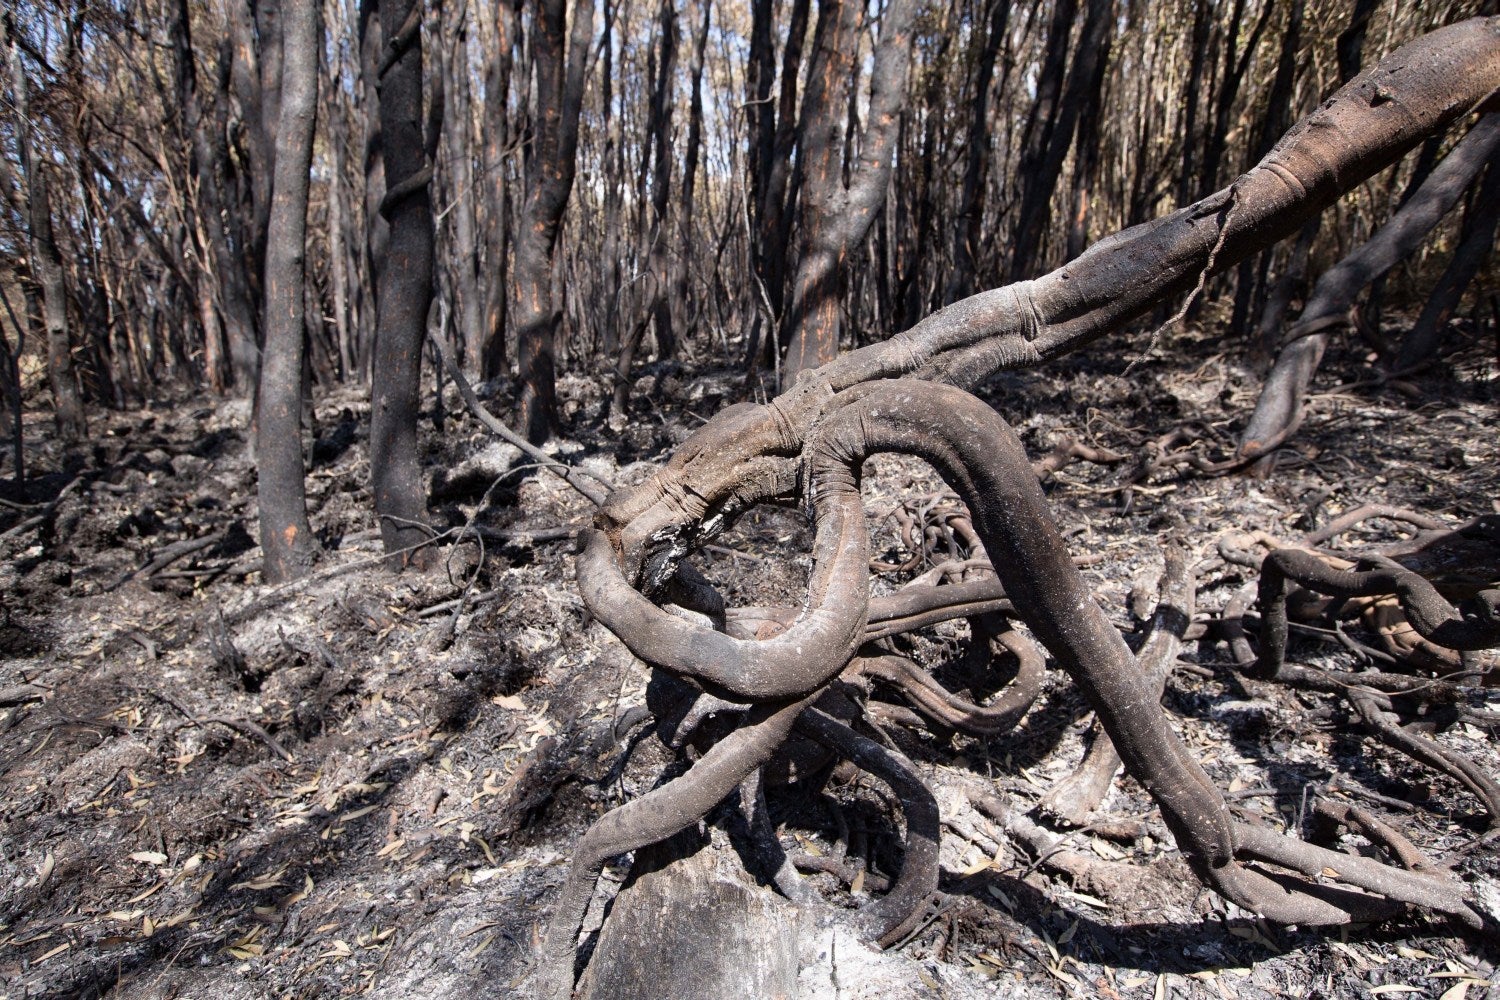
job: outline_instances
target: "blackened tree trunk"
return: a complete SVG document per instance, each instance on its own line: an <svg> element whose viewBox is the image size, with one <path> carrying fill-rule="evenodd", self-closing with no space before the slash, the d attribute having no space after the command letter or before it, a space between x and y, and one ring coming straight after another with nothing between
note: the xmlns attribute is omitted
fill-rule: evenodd
<svg viewBox="0 0 1500 1000"><path fill-rule="evenodd" d="M86 422L80 390L73 362L62 261L54 238L48 179L38 151L30 116L29 87L19 45L5 28L16 122L16 135L26 187L26 218L31 274L39 294L46 342L48 375L54 397L55 417L60 438L68 442L79 441L86 432Z"/></svg>
<svg viewBox="0 0 1500 1000"><path fill-rule="evenodd" d="M787 21L787 38L782 52L780 89L773 110L771 94L775 62L773 31L775 19L775 0L753 0L747 111L750 123L751 205L751 265L754 272L754 311L766 310L765 324L772 332L759 341L753 334L746 359L747 369L756 367L762 353L774 360L780 357L780 325L784 317L786 272L793 210L797 193L797 180L792 169L793 149L797 139L797 88L810 11L810 0L793 0Z"/></svg>
<svg viewBox="0 0 1500 1000"><path fill-rule="evenodd" d="M484 302L479 283L479 241L476 210L477 188L474 182L467 20L462 3L448 3L443 6L444 84L446 114L444 118L447 154L442 161L447 168L453 244L449 264L458 297L457 307L458 325L463 342L460 346L460 363L477 370L474 362L484 343Z"/></svg>
<svg viewBox="0 0 1500 1000"><path fill-rule="evenodd" d="M668 284L671 278L667 241L671 238L667 228L673 148L671 133L671 91L674 83L679 35L674 0L663 0L660 5L657 55L653 62L655 73L651 88L644 148L649 154L642 163L641 178L650 173L650 214L643 238L649 286L642 313L623 339L615 365L615 383L611 404L612 412L623 415L626 411L632 363L647 326L654 323L659 357L671 357L675 347Z"/></svg>
<svg viewBox="0 0 1500 1000"><path fill-rule="evenodd" d="M1398 370L1411 368L1436 356L1449 322L1463 294L1494 247L1497 227L1500 223L1500 159L1493 159L1490 164L1465 222L1458 246L1414 325L1403 339L1395 364Z"/></svg>
<svg viewBox="0 0 1500 1000"><path fill-rule="evenodd" d="M265 310L265 345L260 376L256 429L261 541L265 582L282 582L304 574L313 561L317 547L307 519L301 434L302 380L305 310L305 250L309 184L316 113L321 4L316 0L289 0L282 22L284 55L277 130L273 196L268 224Z"/></svg>
<svg viewBox="0 0 1500 1000"><path fill-rule="evenodd" d="M917 4L912 0L893 0L886 9L872 65L868 119L846 177L844 107L852 83L861 5L854 0L825 0L820 4L814 56L804 97L801 128L801 196L803 203L802 247L785 328L789 331L782 389L790 388L799 373L818 367L838 356L840 325L840 284L851 253L861 245L874 219L884 205L900 123L907 99L907 82Z"/></svg>
<svg viewBox="0 0 1500 1000"><path fill-rule="evenodd" d="M975 65L971 98L972 112L969 116L965 147L965 167L954 229L952 274L944 294L945 305L974 293L976 252L981 241L985 193L987 189L991 154L989 106L995 65L1006 34L1011 4L1008 0L989 0L989 16Z"/></svg>
<svg viewBox="0 0 1500 1000"><path fill-rule="evenodd" d="M1379 0L1355 0L1348 27L1338 36L1336 46L1340 83L1346 82L1359 72L1362 60L1363 47L1370 19L1379 5Z"/></svg>
<svg viewBox="0 0 1500 1000"><path fill-rule="evenodd" d="M695 192L703 133L703 104L702 85L713 0L701 0L701 23L693 41L693 61L690 76L689 114L686 144L683 154L683 172L677 222L678 242L673 259L674 263L669 304L674 316L674 327L686 330L690 327L689 310L690 297L688 268L691 255L688 251L694 244L694 227Z"/></svg>
<svg viewBox="0 0 1500 1000"><path fill-rule="evenodd" d="M1278 276L1275 286L1268 291L1267 286L1274 249L1267 250L1256 259L1247 259L1239 265L1230 329L1231 336L1241 336L1248 330L1255 316L1261 316L1260 330L1278 330L1293 289L1302 279L1309 248L1317 230L1317 220L1308 222L1299 239L1289 262ZM1267 103L1267 109L1255 136L1252 158L1258 160L1289 127L1304 7L1303 0L1292 0L1287 9L1276 69ZM1252 342L1252 354L1268 358L1275 346L1258 335Z"/></svg>
<svg viewBox="0 0 1500 1000"><path fill-rule="evenodd" d="M1093 82L1108 60L1114 13L1114 0L1089 0L1079 40L1068 70L1062 100L1047 136L1042 155L1029 171L1022 172L1023 192L1014 243L1012 277L1018 280L1034 267L1039 258L1044 234L1050 221L1052 196L1074 138L1076 127L1086 104L1098 94Z"/></svg>
<svg viewBox="0 0 1500 1000"><path fill-rule="evenodd" d="M362 372L369 366L374 348L374 329L378 321L378 294L387 254L390 226L380 209L386 190L386 176L380 124L379 72L385 51L378 0L361 0L358 17L358 31L360 47L360 93L364 112L361 118L363 123L364 237L361 243L366 280L361 289L363 300L360 313L369 318L362 338L364 347L360 359Z"/></svg>
<svg viewBox="0 0 1500 1000"><path fill-rule="evenodd" d="M1280 446L1300 425L1307 390L1326 349L1330 329L1344 320L1358 293L1372 281L1415 251L1441 218L1448 213L1500 146L1500 111L1484 115L1435 170L1400 211L1370 239L1328 271L1319 280L1300 317L1288 332L1289 339L1268 376L1253 414L1241 436L1237 453L1244 459L1257 458Z"/></svg>
<svg viewBox="0 0 1500 1000"><path fill-rule="evenodd" d="M0 402L3 402L4 412L0 416L0 433L9 438L13 460L13 482L20 485L25 479L24 437L22 388L19 366L19 359L25 344L24 326L12 305L9 297L0 287L0 300L3 304L6 316L16 334L16 344L12 347L10 338L0 324Z"/></svg>
<svg viewBox="0 0 1500 1000"><path fill-rule="evenodd" d="M432 175L424 134L421 20L423 4L418 0L382 0L379 6L384 45L379 78L380 129L387 189L379 210L389 223L389 240L379 279L375 342L372 364L372 404L370 450L372 490L385 551L393 554L410 548L429 536L425 526L427 513L417 449L417 421L420 404L420 361L433 283L434 231L429 187Z"/></svg>
<svg viewBox="0 0 1500 1000"><path fill-rule="evenodd" d="M481 14L481 25L486 27L484 50L489 54L485 72L485 99L483 109L485 182L481 186L485 194L486 273L488 277L485 288L484 342L481 349L480 372L484 379L493 379L503 374L507 366L506 333L509 301L510 247L509 225L511 206L506 161L509 154L510 123L507 104L511 81L518 15L516 0L502 0L494 5L492 19L487 22Z"/></svg>
<svg viewBox="0 0 1500 1000"><path fill-rule="evenodd" d="M549 439L558 427L555 391L555 342L560 316L554 305L553 276L558 237L575 176L579 118L593 26L594 0L574 0L570 38L564 0L532 0L534 12L532 43L536 103L526 164L526 197L515 249L515 321L521 389L519 420L523 434L535 444Z"/></svg>

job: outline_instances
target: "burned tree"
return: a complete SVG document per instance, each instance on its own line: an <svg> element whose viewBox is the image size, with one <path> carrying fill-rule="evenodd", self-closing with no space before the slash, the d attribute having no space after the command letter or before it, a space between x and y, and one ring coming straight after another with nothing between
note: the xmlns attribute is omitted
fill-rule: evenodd
<svg viewBox="0 0 1500 1000"><path fill-rule="evenodd" d="M713 712L738 720L685 773L602 817L580 843L547 937L545 975L551 996L571 994L577 931L606 858L657 842L693 824L769 759L807 712L806 727L860 767L894 774L901 768L864 753L847 733L851 717L847 691L838 681L878 613L869 597L867 539L858 484L865 457L884 450L917 454L931 463L966 503L999 582L986 596L1026 624L1086 692L1115 750L1153 797L1197 876L1233 902L1274 921L1315 926L1378 918L1417 904L1478 928L1487 920L1467 885L1424 866L1391 866L1240 822L1170 728L1149 682L1073 567L1024 452L1000 416L965 392L996 372L1033 366L1083 346L1287 235L1427 136L1448 128L1488 100L1500 82L1500 17L1455 24L1409 44L1340 90L1230 187L1160 219L1110 237L1052 274L967 298L886 342L858 350L812 372L771 404L733 406L699 430L652 480L613 495L586 536L578 567L580 587L592 613L657 672L687 681L702 709L678 714L673 727L696 725ZM805 606L748 629L735 627L721 597L683 559L751 504L770 497L795 498L810 508L815 524L814 565ZM933 854L913 843L892 911L878 904L868 916L871 935L885 941L898 934L934 881ZM911 831L925 829L922 795L900 793ZM957 606L975 598L937 588L931 604Z"/></svg>
<svg viewBox="0 0 1500 1000"><path fill-rule="evenodd" d="M380 135L387 188L378 209L389 225L377 294L376 338L372 359L371 482L384 546L388 553L404 552L428 537L424 527L426 504L417 451L417 414L420 407L421 352L432 294L434 234L430 192L437 130L423 131L423 91L422 2L387 0L379 5L384 48L378 71Z"/></svg>
<svg viewBox="0 0 1500 1000"><path fill-rule="evenodd" d="M291 0L284 13L285 61L281 86L274 190L268 226L265 308L265 347L261 366L256 418L256 442L259 477L260 539L264 557L264 577L273 583L301 576L311 565L317 546L307 519L301 425L304 352L306 226L318 84L317 79L321 5L312 0Z"/></svg>
<svg viewBox="0 0 1500 1000"><path fill-rule="evenodd" d="M55 417L60 435L67 441L78 441L86 432L86 418L73 360L62 260L54 237L49 180L33 135L27 74L11 17L6 14L4 28L13 98L16 110L17 143L22 160L26 194L26 219L31 275L40 298L47 357L47 367L55 404Z"/></svg>
<svg viewBox="0 0 1500 1000"><path fill-rule="evenodd" d="M846 166L845 153L850 137L846 135L845 112L851 79L856 78L854 59L863 5L850 0L822 0L799 125L798 168L803 217L802 243L785 324L786 362L782 387L790 387L801 373L832 360L839 353L840 287L850 254L860 245L884 203L900 118L905 105L916 4L913 0L892 0L882 20L871 71L868 122L858 138L858 155Z"/></svg>
<svg viewBox="0 0 1500 1000"><path fill-rule="evenodd" d="M526 150L526 193L515 249L515 301L512 309L521 387L519 423L526 438L538 443L552 436L558 426L555 383L556 336L561 317L554 303L553 271L559 234L576 172L579 118L593 32L594 0L575 0L570 14L563 0L533 0L532 45L536 100L532 121L532 136Z"/></svg>

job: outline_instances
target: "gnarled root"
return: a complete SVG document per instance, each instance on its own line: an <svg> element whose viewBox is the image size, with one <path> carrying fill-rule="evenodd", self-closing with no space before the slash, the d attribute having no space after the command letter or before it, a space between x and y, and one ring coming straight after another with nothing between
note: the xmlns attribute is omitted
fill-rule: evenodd
<svg viewBox="0 0 1500 1000"><path fill-rule="evenodd" d="M1040 652L1024 635L1008 629L994 640L1017 658L1019 665L1017 675L1000 696L987 706L973 704L947 691L927 672L905 657L893 654L855 657L844 677L855 674L876 678L896 687L921 714L939 725L979 738L993 737L1010 731L1017 725L1039 695L1045 675L1044 661ZM989 644L985 636L977 636L977 641Z"/></svg>
<svg viewBox="0 0 1500 1000"><path fill-rule="evenodd" d="M1409 622L1424 639L1454 650L1478 650L1500 645L1500 590L1484 590L1465 603L1468 614L1463 614L1441 596L1429 581L1384 556L1370 556L1362 560L1363 569L1345 570L1334 568L1315 554L1303 550L1280 549L1267 556L1261 567L1258 601L1262 617L1261 646L1255 672L1264 679L1276 678L1284 660L1288 632L1287 597L1291 582L1321 594L1345 599L1395 594Z"/></svg>
<svg viewBox="0 0 1500 1000"><path fill-rule="evenodd" d="M1192 619L1196 586L1183 552L1177 545L1166 548L1164 570L1160 588L1161 595L1153 618L1151 631L1137 656L1139 666L1149 679L1159 701L1176 660L1183 636ZM1079 768L1052 788L1038 805L1042 812L1070 825L1082 826L1103 801L1122 764L1119 755L1097 722L1091 728L1093 740Z"/></svg>
<svg viewBox="0 0 1500 1000"><path fill-rule="evenodd" d="M1121 638L1101 612L1069 558L1018 439L994 412L970 395L946 386L896 380L847 391L848 403L825 418L810 446L814 467L837 464L857 468L867 455L880 451L905 452L927 460L968 505L985 548L1019 614L1086 691L1106 732L1129 768L1159 802L1165 820L1200 877L1240 905L1280 922L1306 924L1341 923L1353 919L1349 911L1325 901L1312 885L1292 892L1236 862L1235 830L1220 794L1170 729L1151 688Z"/></svg>
<svg viewBox="0 0 1500 1000"><path fill-rule="evenodd" d="M936 800L909 760L813 708L800 717L796 728L847 760L884 781L901 801L907 828L902 870L889 892L878 901L869 905L862 915L877 942L886 947L903 937L922 912L924 903L937 888L940 827Z"/></svg>
<svg viewBox="0 0 1500 1000"><path fill-rule="evenodd" d="M1338 599L1395 594L1413 627L1424 638L1453 649L1477 649L1500 645L1500 591L1484 590L1468 603L1470 615L1462 615L1423 577L1384 557L1368 557L1367 569L1345 570L1334 568L1312 553L1281 548L1264 559L1258 590L1262 615L1261 648L1253 672L1264 678L1303 679L1312 672L1283 663L1288 633L1287 594L1291 582ZM1482 800L1493 825L1500 825L1500 786L1468 759L1400 726L1392 717L1390 699L1361 675L1334 680L1370 731L1388 745L1453 778ZM1421 682L1429 687L1443 682Z"/></svg>

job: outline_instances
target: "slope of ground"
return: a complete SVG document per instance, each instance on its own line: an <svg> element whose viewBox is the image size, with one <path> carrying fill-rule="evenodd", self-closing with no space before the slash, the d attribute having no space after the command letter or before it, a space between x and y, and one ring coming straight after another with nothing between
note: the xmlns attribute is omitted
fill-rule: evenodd
<svg viewBox="0 0 1500 1000"><path fill-rule="evenodd" d="M31 414L34 480L0 498L0 996L21 997L503 996L529 983L530 959L575 838L603 810L652 786L658 761L639 725L648 671L587 615L574 586L569 531L588 521L588 504L553 477L523 463L452 406L442 433L423 423L434 510L447 526L436 569L394 575L382 567L368 490L361 399L342 392L321 400L309 487L312 521L328 551L312 579L276 589L258 583L254 489L244 409L198 398L97 419L90 447L65 456L49 441L43 414ZM988 742L891 730L941 796L946 906L895 952L865 953L838 924L825 932L847 953L843 987L805 980L807 995L1206 997L1425 995L1457 1000L1493 993L1500 950L1423 916L1320 935L1267 927L1199 889L1139 787L1119 781L1094 828L1067 833L1066 847L1099 863L1075 880L1037 862L966 804L961 789L983 781L1024 812L1081 758L1088 711L1070 681L1058 673L1018 731ZM1136 631L1154 593L1165 537L1183 536L1199 566L1199 613L1214 615L1249 573L1215 555L1226 532L1255 530L1291 539L1362 503L1397 503L1453 522L1500 509L1500 380L1493 358L1473 350L1452 368L1410 384L1373 385L1353 358L1337 358L1290 459L1268 480L1165 470L1130 484L1132 465L1071 465L1047 486L1059 519L1102 604L1124 631ZM1222 646L1190 644L1165 698L1186 740L1239 807L1296 826L1316 793L1347 796L1391 818L1467 880L1496 880L1500 859L1479 803L1454 784L1358 736L1326 698L1237 677ZM1160 359L1121 379L1128 358L1105 352L995 382L986 393L1039 456L1067 435L1133 456L1174 427L1222 450L1253 401L1254 375L1221 355L1186 370ZM600 391L583 378L564 385L574 436L560 457L616 485L640 481L704 418L733 398L737 377L659 367L640 382L629 422L602 419ZM795 511L758 508L698 562L736 604L794 603L809 535ZM819 796L772 804L784 845L798 853L837 854L860 842L873 869L892 870L893 825L879 788L838 774ZM937 491L925 468L884 461L866 485L877 551L900 552L888 514L902 498ZM1494 731L1463 723L1436 737L1500 775ZM948 626L910 643L911 654L935 664L961 647L963 626ZM1305 639L1293 651L1302 661L1348 667L1349 653ZM850 902L841 882L816 875L832 913ZM1500 691L1474 688L1473 707L1500 709ZM1344 543L1394 538L1383 521Z"/></svg>

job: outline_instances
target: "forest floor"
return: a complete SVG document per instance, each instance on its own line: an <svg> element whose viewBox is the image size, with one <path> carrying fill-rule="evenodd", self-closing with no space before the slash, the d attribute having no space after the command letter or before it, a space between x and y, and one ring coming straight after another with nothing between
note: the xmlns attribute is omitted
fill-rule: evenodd
<svg viewBox="0 0 1500 1000"><path fill-rule="evenodd" d="M27 416L33 480L0 491L0 997L462 997L526 995L534 951L576 838L596 815L655 781L649 753L633 753L648 671L586 613L575 588L569 531L588 522L589 505L552 475L522 464L450 400L444 431L422 424L438 520L486 529L439 545L436 567L393 575L381 566L367 476L364 399L345 390L318 399L318 431L308 483L312 522L327 551L309 580L279 589L258 582L254 466L246 450L247 408L202 397L95 417L89 446L64 454L40 411ZM843 930L845 976L804 975L807 997L1228 997L1500 996L1500 948L1423 914L1328 933L1267 927L1200 889L1138 785L1118 779L1096 827L1070 833L1068 847L1101 863L1087 885L1040 865L949 791L984 778L1022 812L1079 762L1089 712L1071 681L1058 671L1018 731L987 742L894 729L892 735L937 790L944 809L943 887L956 902L892 952L865 951ZM1332 356L1290 460L1266 479L1170 471L1121 491L1132 464L1069 466L1046 485L1059 520L1109 616L1136 634L1154 598L1164 538L1183 536L1198 567L1198 616L1211 618L1253 574L1217 556L1221 538L1257 529L1290 541L1365 502L1408 506L1453 523L1500 509L1500 372L1490 344L1399 386L1371 384L1360 357ZM1362 736L1335 699L1237 676L1222 645L1189 642L1165 695L1176 726L1235 805L1281 825L1300 823L1319 793L1356 801L1396 824L1468 882L1500 878L1500 850L1480 803L1456 784ZM1240 361L1182 340L1123 380L1128 356L1103 349L995 382L985 392L1039 457L1066 435L1133 455L1180 425L1221 451L1250 410L1259 381ZM617 486L642 481L691 430L735 397L737 374L656 367L637 384L629 421L604 421L598 384L578 376L563 383L571 436L558 455ZM810 533L797 511L765 507L747 516L698 563L735 604L796 603ZM891 872L895 827L871 782L835 777L822 791L772 799L773 816L788 850L826 855L862 842L872 868ZM878 461L866 487L876 550L900 555L890 509L938 488L925 467ZM1434 737L1500 776L1496 733L1461 722ZM907 651L932 664L963 646L959 622L911 642ZM1291 655L1305 663L1354 669L1347 650L1298 636ZM1350 548L1399 536L1399 526L1381 520L1336 541ZM842 882L816 875L831 913L852 905ZM1500 687L1474 687L1472 706L1500 710Z"/></svg>

